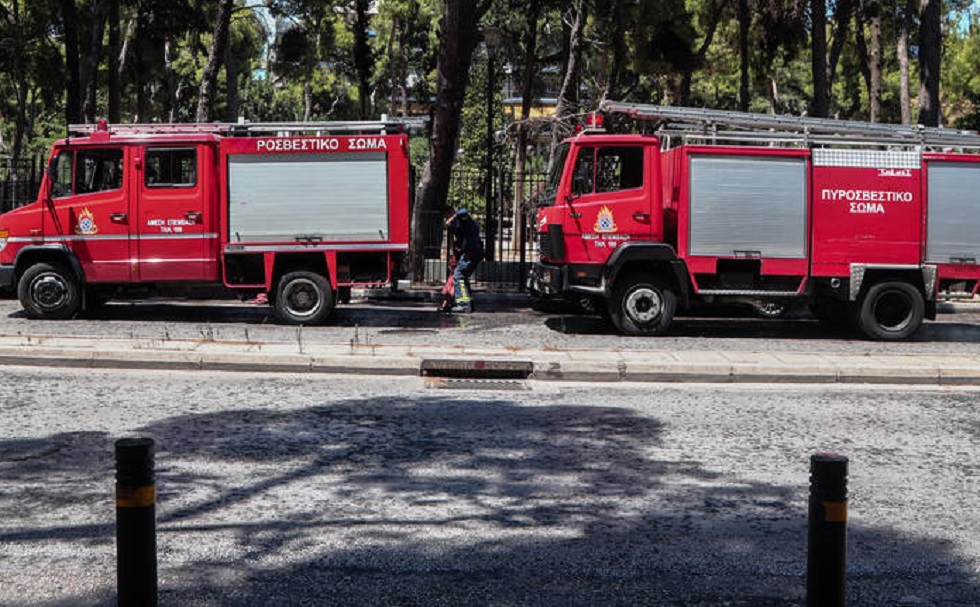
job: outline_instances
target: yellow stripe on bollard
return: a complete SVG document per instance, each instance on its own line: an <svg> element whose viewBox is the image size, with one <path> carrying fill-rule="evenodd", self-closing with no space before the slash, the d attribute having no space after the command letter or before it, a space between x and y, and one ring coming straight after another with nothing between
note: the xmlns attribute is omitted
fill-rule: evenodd
<svg viewBox="0 0 980 607"><path fill-rule="evenodd" d="M847 501L823 501L821 503L825 512L825 522L847 522Z"/></svg>
<svg viewBox="0 0 980 607"><path fill-rule="evenodd" d="M115 493L117 507L128 508L134 508L150 506L156 504L156 489L154 485L139 487L123 487L117 486Z"/></svg>

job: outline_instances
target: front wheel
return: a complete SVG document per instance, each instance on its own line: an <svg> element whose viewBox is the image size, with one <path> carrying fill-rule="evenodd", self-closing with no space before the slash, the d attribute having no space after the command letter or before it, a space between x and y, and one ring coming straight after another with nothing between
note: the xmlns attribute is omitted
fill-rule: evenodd
<svg viewBox="0 0 980 607"><path fill-rule="evenodd" d="M81 290L78 280L71 270L60 264L38 263L25 270L18 283L18 297L28 316L37 319L52 319L59 320L72 318L79 311L81 304Z"/></svg>
<svg viewBox="0 0 980 607"><path fill-rule="evenodd" d="M665 332L671 325L676 307L676 295L663 281L653 275L635 275L620 281L614 288L609 311L610 317L615 327L621 332L628 335L659 335Z"/></svg>
<svg viewBox="0 0 980 607"><path fill-rule="evenodd" d="M901 282L884 282L873 285L862 300L857 315L858 327L868 338L884 341L896 341L908 338L920 327L924 316L925 306L924 298L918 289L909 284Z"/></svg>
<svg viewBox="0 0 980 607"><path fill-rule="evenodd" d="M277 316L283 321L290 324L306 325L322 323L331 313L335 302L333 292L327 279L323 276L314 272L302 271L286 273L279 281L274 300L274 305Z"/></svg>

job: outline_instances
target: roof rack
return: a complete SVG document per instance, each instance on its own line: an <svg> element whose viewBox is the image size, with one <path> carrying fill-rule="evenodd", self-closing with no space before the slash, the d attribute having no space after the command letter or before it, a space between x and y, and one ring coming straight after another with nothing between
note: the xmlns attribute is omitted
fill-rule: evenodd
<svg viewBox="0 0 980 607"><path fill-rule="evenodd" d="M411 118L391 119L384 117L378 121L283 122L251 122L245 121L234 123L152 123L118 124L107 125L104 121L94 124L70 124L68 130L70 135L77 136L90 135L103 130L117 136L211 134L231 136L276 135L296 135L307 134L318 135L341 134L388 134L408 132L417 132L425 126L426 118Z"/></svg>
<svg viewBox="0 0 980 607"><path fill-rule="evenodd" d="M900 125L781 115L772 115L720 110L639 104L610 101L603 101L600 110L612 113L622 113L634 118L659 121L658 129L662 134L704 138L716 138L760 143L783 142L794 142L804 145L895 145L937 148L969 148L980 149L980 133L917 125Z"/></svg>

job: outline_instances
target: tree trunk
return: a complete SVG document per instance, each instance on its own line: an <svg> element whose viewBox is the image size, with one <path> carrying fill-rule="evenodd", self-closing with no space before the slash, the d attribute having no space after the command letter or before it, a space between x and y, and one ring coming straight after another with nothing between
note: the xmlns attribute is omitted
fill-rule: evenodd
<svg viewBox="0 0 980 607"><path fill-rule="evenodd" d="M586 4L584 0L576 0L572 9L572 19L567 38L567 59L562 83L558 98L551 130L551 141L547 171L551 172L554 164L557 147L561 141L572 133L572 126L566 122L568 116L575 114L578 109L578 103L577 84L579 80L579 71L582 33L587 14Z"/></svg>
<svg viewBox="0 0 980 607"><path fill-rule="evenodd" d="M748 5L748 0L739 0L738 5L739 39L740 75L739 104L739 109L744 112L749 110L750 102L749 71L749 33L751 16Z"/></svg>
<svg viewBox="0 0 980 607"><path fill-rule="evenodd" d="M910 25L909 21L910 9L907 3L899 7L897 51L900 75L900 99L902 124L908 125L912 123L910 92L909 35Z"/></svg>
<svg viewBox="0 0 980 607"><path fill-rule="evenodd" d="M24 44L24 40L19 0L12 0L12 20L15 54L14 59L15 83L17 102L14 137L11 153L14 158L19 158L22 152L23 144L27 129L27 96L28 86Z"/></svg>
<svg viewBox="0 0 980 607"><path fill-rule="evenodd" d="M398 16L394 15L392 19L390 34L387 43L386 53L389 76L389 108L390 113L395 114L398 106L397 100L400 91L404 91L404 77L402 76L401 65L400 52L396 53L396 49L401 52L401 23ZM404 117L404 106L401 111ZM396 47L396 39L399 43Z"/></svg>
<svg viewBox="0 0 980 607"><path fill-rule="evenodd" d="M612 10L611 20L612 30L611 34L612 52L612 59L609 65L608 76L602 100L611 99L622 99L622 81L627 59L628 51L626 44L627 29L624 0L612 0L611 12Z"/></svg>
<svg viewBox="0 0 980 607"><path fill-rule="evenodd" d="M108 6L105 0L94 0L90 9L91 24L90 50L82 66L81 78L82 88L85 92L83 111L84 119L89 123L94 123L97 111L98 75L99 66L101 62Z"/></svg>
<svg viewBox="0 0 980 607"><path fill-rule="evenodd" d="M710 15L704 39L694 57L694 61L684 69L680 86L680 92L679 97L680 105L685 106L691 105L691 88L695 71L703 68L706 58L707 53L712 43L722 16L724 13L724 3L714 3L711 7Z"/></svg>
<svg viewBox="0 0 980 607"><path fill-rule="evenodd" d="M854 4L853 0L838 0L834 14L834 20L835 26L830 51L830 55L828 69L828 94L831 93L836 73L836 69L846 41L847 39L853 14ZM828 113L829 111L829 101L828 103Z"/></svg>
<svg viewBox="0 0 980 607"><path fill-rule="evenodd" d="M941 29L942 11L941 0L921 0L920 9L920 42L919 46L920 82L918 122L926 126L939 126L940 118L939 88L940 82L941 56Z"/></svg>
<svg viewBox="0 0 980 607"><path fill-rule="evenodd" d="M147 16L144 11L142 3L136 2L137 13L135 20L135 31L134 38L126 43L126 47L133 46L133 70L134 76L133 81L136 92L136 110L133 122L150 122L149 107L146 91L146 86L144 70L144 59L143 46L140 42L147 31Z"/></svg>
<svg viewBox="0 0 980 607"><path fill-rule="evenodd" d="M109 6L108 25L109 29L108 72L108 119L110 123L119 123L121 116L120 106L121 102L120 45L120 31L119 0L109 0Z"/></svg>
<svg viewBox="0 0 980 607"><path fill-rule="evenodd" d="M859 11L855 13L855 39L860 71L864 80L866 90L871 91L871 63L869 50L865 33L865 22L863 13Z"/></svg>
<svg viewBox="0 0 980 607"><path fill-rule="evenodd" d="M521 242L517 237L526 193L525 188L525 180L527 157L527 145L530 129L528 122L534 98L534 84L537 71L537 57L538 25L541 6L540 0L531 0L526 7L526 15L524 44L526 56L522 88L522 101L521 116L517 132L513 205L511 218L513 227L511 243L511 250L515 252L520 250ZM492 148L486 151L492 155ZM492 179L492 175L487 175L487 179Z"/></svg>
<svg viewBox="0 0 980 607"><path fill-rule="evenodd" d="M880 5L876 2L871 2L869 6L870 16L870 56L869 116L871 123L881 122L882 82L881 24Z"/></svg>
<svg viewBox="0 0 980 607"><path fill-rule="evenodd" d="M811 0L812 24L811 40L812 44L812 59L811 64L813 83L813 98L810 110L810 115L816 117L827 117L829 110L829 80L827 60L826 17L826 0Z"/></svg>
<svg viewBox="0 0 980 607"><path fill-rule="evenodd" d="M218 73L226 44L227 45L231 14L233 6L233 0L219 0L214 32L207 62L202 77L196 117L197 122L207 122L212 119L213 111L213 98L216 90Z"/></svg>
<svg viewBox="0 0 980 607"><path fill-rule="evenodd" d="M239 65L236 54L233 51L230 41L225 47L225 53L224 62L226 78L226 97L227 101L226 118L227 122L237 122L239 115L240 96L239 95Z"/></svg>
<svg viewBox="0 0 980 607"><path fill-rule="evenodd" d="M75 11L74 0L61 0L61 13L64 32L66 66L68 74L66 108L66 120L67 124L81 123L82 119L81 103L82 102L79 61L79 43Z"/></svg>
<svg viewBox="0 0 980 607"><path fill-rule="evenodd" d="M372 63L371 51L368 41L369 22L367 13L369 8L369 0L355 0L355 7L356 17L354 25L354 62L357 75L359 98L359 118L367 121L370 111L370 105L371 88L370 84Z"/></svg>
<svg viewBox="0 0 980 607"><path fill-rule="evenodd" d="M421 280L425 253L435 244L438 251L442 236L440 211L447 203L452 164L457 150L460 121L473 52L480 39L478 23L490 6L490 0L443 0L437 57L437 88L432 123L430 157L425 167L413 212L412 241L412 266L417 278Z"/></svg>

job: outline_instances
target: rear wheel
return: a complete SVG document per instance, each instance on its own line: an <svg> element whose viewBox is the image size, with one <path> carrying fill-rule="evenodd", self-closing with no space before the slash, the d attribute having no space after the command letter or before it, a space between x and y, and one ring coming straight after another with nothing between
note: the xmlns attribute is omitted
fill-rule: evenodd
<svg viewBox="0 0 980 607"><path fill-rule="evenodd" d="M609 314L614 325L620 332L630 335L659 335L665 332L671 325L676 307L676 295L661 279L652 275L641 274L627 277L619 282L614 289L610 305Z"/></svg>
<svg viewBox="0 0 980 607"><path fill-rule="evenodd" d="M886 341L896 341L908 338L920 327L924 316L925 306L924 298L918 289L909 284L901 282L885 282L872 285L861 302L857 318L859 329L871 339Z"/></svg>
<svg viewBox="0 0 980 607"><path fill-rule="evenodd" d="M299 324L303 325L316 324L323 322L332 313L335 303L334 294L327 279L323 276L314 272L302 271L286 273L279 282L274 299L274 305L277 316L282 320L290 324Z"/></svg>
<svg viewBox="0 0 980 607"><path fill-rule="evenodd" d="M18 283L18 298L29 317L39 319L70 319L80 310L81 298L81 289L77 278L71 270L60 264L38 263L25 270Z"/></svg>

